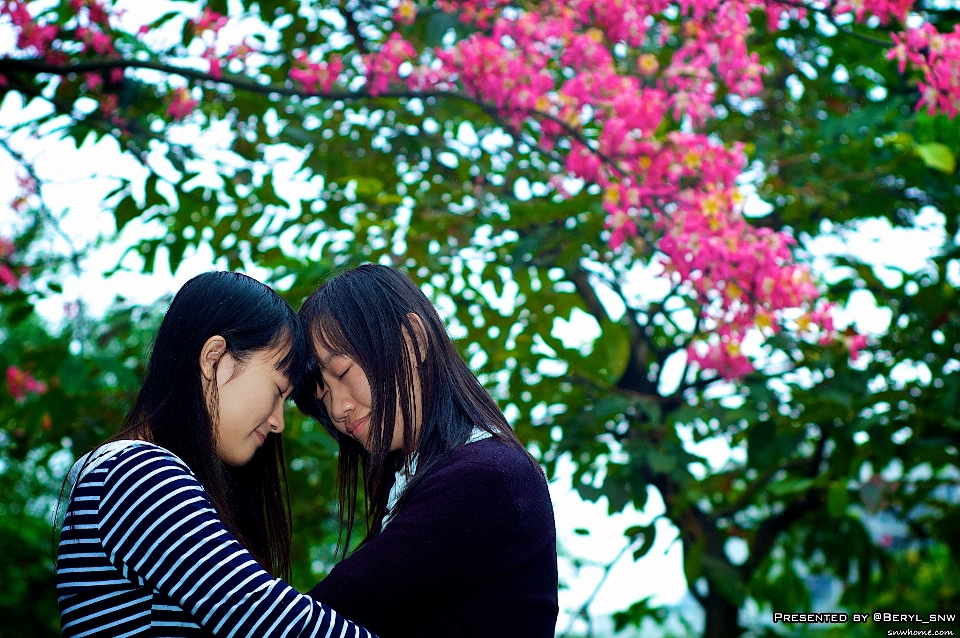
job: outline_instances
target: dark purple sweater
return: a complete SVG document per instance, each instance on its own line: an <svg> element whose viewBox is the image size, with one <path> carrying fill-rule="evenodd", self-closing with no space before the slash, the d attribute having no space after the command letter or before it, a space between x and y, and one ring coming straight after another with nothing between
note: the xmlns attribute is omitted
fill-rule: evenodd
<svg viewBox="0 0 960 638"><path fill-rule="evenodd" d="M497 638L553 638L558 611L558 583L555 521L545 478L522 452L495 438L464 445L452 452L405 496L398 512L383 532L336 566L308 595L386 638L482 637Z"/></svg>

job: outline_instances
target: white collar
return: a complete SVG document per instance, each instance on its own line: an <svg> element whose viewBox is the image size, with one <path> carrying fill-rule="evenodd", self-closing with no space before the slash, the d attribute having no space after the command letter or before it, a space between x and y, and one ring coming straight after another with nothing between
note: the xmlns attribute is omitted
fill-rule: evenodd
<svg viewBox="0 0 960 638"><path fill-rule="evenodd" d="M383 531L395 514L394 510L401 496L417 471L418 452L414 451L408 457L403 467L395 473L395 481L389 492L385 515L382 520L381 532ZM469 444L492 437L491 433L475 426L465 443Z"/></svg>

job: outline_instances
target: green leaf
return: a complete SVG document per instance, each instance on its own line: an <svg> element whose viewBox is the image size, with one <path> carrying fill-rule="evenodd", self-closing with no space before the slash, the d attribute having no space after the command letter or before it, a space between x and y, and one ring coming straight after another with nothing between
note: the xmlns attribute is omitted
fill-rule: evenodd
<svg viewBox="0 0 960 638"><path fill-rule="evenodd" d="M140 215L140 211L132 195L128 194L116 207L114 211L115 220L118 234L130 221Z"/></svg>
<svg viewBox="0 0 960 638"><path fill-rule="evenodd" d="M656 536L655 522L645 526L634 526L625 531L625 535L634 539L642 535L643 539L639 547L633 553L634 560L638 560L648 553L653 546Z"/></svg>
<svg viewBox="0 0 960 638"><path fill-rule="evenodd" d="M711 556L705 556L703 560L703 570L713 588L724 598L737 607L742 606L746 595L745 587L739 571L732 565L725 560Z"/></svg>
<svg viewBox="0 0 960 638"><path fill-rule="evenodd" d="M801 492L807 490L813 483L813 479L788 479L783 481L773 483L769 485L768 490L775 495L780 496L791 493Z"/></svg>
<svg viewBox="0 0 960 638"><path fill-rule="evenodd" d="M18 305L12 308L7 316L7 321L14 326L23 322L33 311L33 306L28 304L21 304L23 305Z"/></svg>
<svg viewBox="0 0 960 638"><path fill-rule="evenodd" d="M896 133L891 133L883 136L884 143L889 144L893 144L899 146L909 148L914 146L914 137L910 134L902 132L898 132Z"/></svg>
<svg viewBox="0 0 960 638"><path fill-rule="evenodd" d="M704 563L705 544L702 539L690 547L690 550L685 552L684 559L683 568L688 588L693 588L697 580L702 574Z"/></svg>
<svg viewBox="0 0 960 638"><path fill-rule="evenodd" d="M915 151L926 166L950 175L954 173L956 166L956 157L949 147L939 142L928 142L923 144L919 144L915 147Z"/></svg>
<svg viewBox="0 0 960 638"><path fill-rule="evenodd" d="M837 518L841 517L845 514L848 501L848 497L846 485L842 482L837 482L832 485L828 493L828 509L831 515Z"/></svg>
<svg viewBox="0 0 960 638"><path fill-rule="evenodd" d="M606 384L616 383L621 377L629 361L631 343L628 329L622 325L605 319L601 325L602 334L594 341L592 353L583 359L584 365L581 372Z"/></svg>
<svg viewBox="0 0 960 638"><path fill-rule="evenodd" d="M633 626L640 627L644 619L649 618L653 620L657 625L662 625L668 617L668 610L663 607L651 607L650 600L654 597L650 596L632 604L627 610L615 612L613 616L615 631L619 632L628 626Z"/></svg>
<svg viewBox="0 0 960 638"><path fill-rule="evenodd" d="M60 381L61 388L68 395L72 395L80 393L86 386L89 373L89 368L86 362L79 357L72 356L65 359L59 368L57 375Z"/></svg>

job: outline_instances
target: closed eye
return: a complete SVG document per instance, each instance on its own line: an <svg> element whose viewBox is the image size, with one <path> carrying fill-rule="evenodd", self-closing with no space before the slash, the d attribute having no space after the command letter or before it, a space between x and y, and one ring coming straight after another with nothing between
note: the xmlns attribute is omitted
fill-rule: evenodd
<svg viewBox="0 0 960 638"><path fill-rule="evenodd" d="M338 376L338 380L343 380L343 379L347 373L351 370L353 366L349 366L345 371Z"/></svg>

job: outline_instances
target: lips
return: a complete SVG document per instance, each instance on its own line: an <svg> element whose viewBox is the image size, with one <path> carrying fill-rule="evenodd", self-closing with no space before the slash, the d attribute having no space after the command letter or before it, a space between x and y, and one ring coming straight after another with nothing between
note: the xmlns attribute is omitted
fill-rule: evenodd
<svg viewBox="0 0 960 638"><path fill-rule="evenodd" d="M266 438L267 437L258 430L253 431L257 436L260 442L261 447L265 442Z"/></svg>
<svg viewBox="0 0 960 638"><path fill-rule="evenodd" d="M369 415L368 415L354 421L347 425L347 432L352 438L357 438L358 431L362 428L365 427L369 420Z"/></svg>

